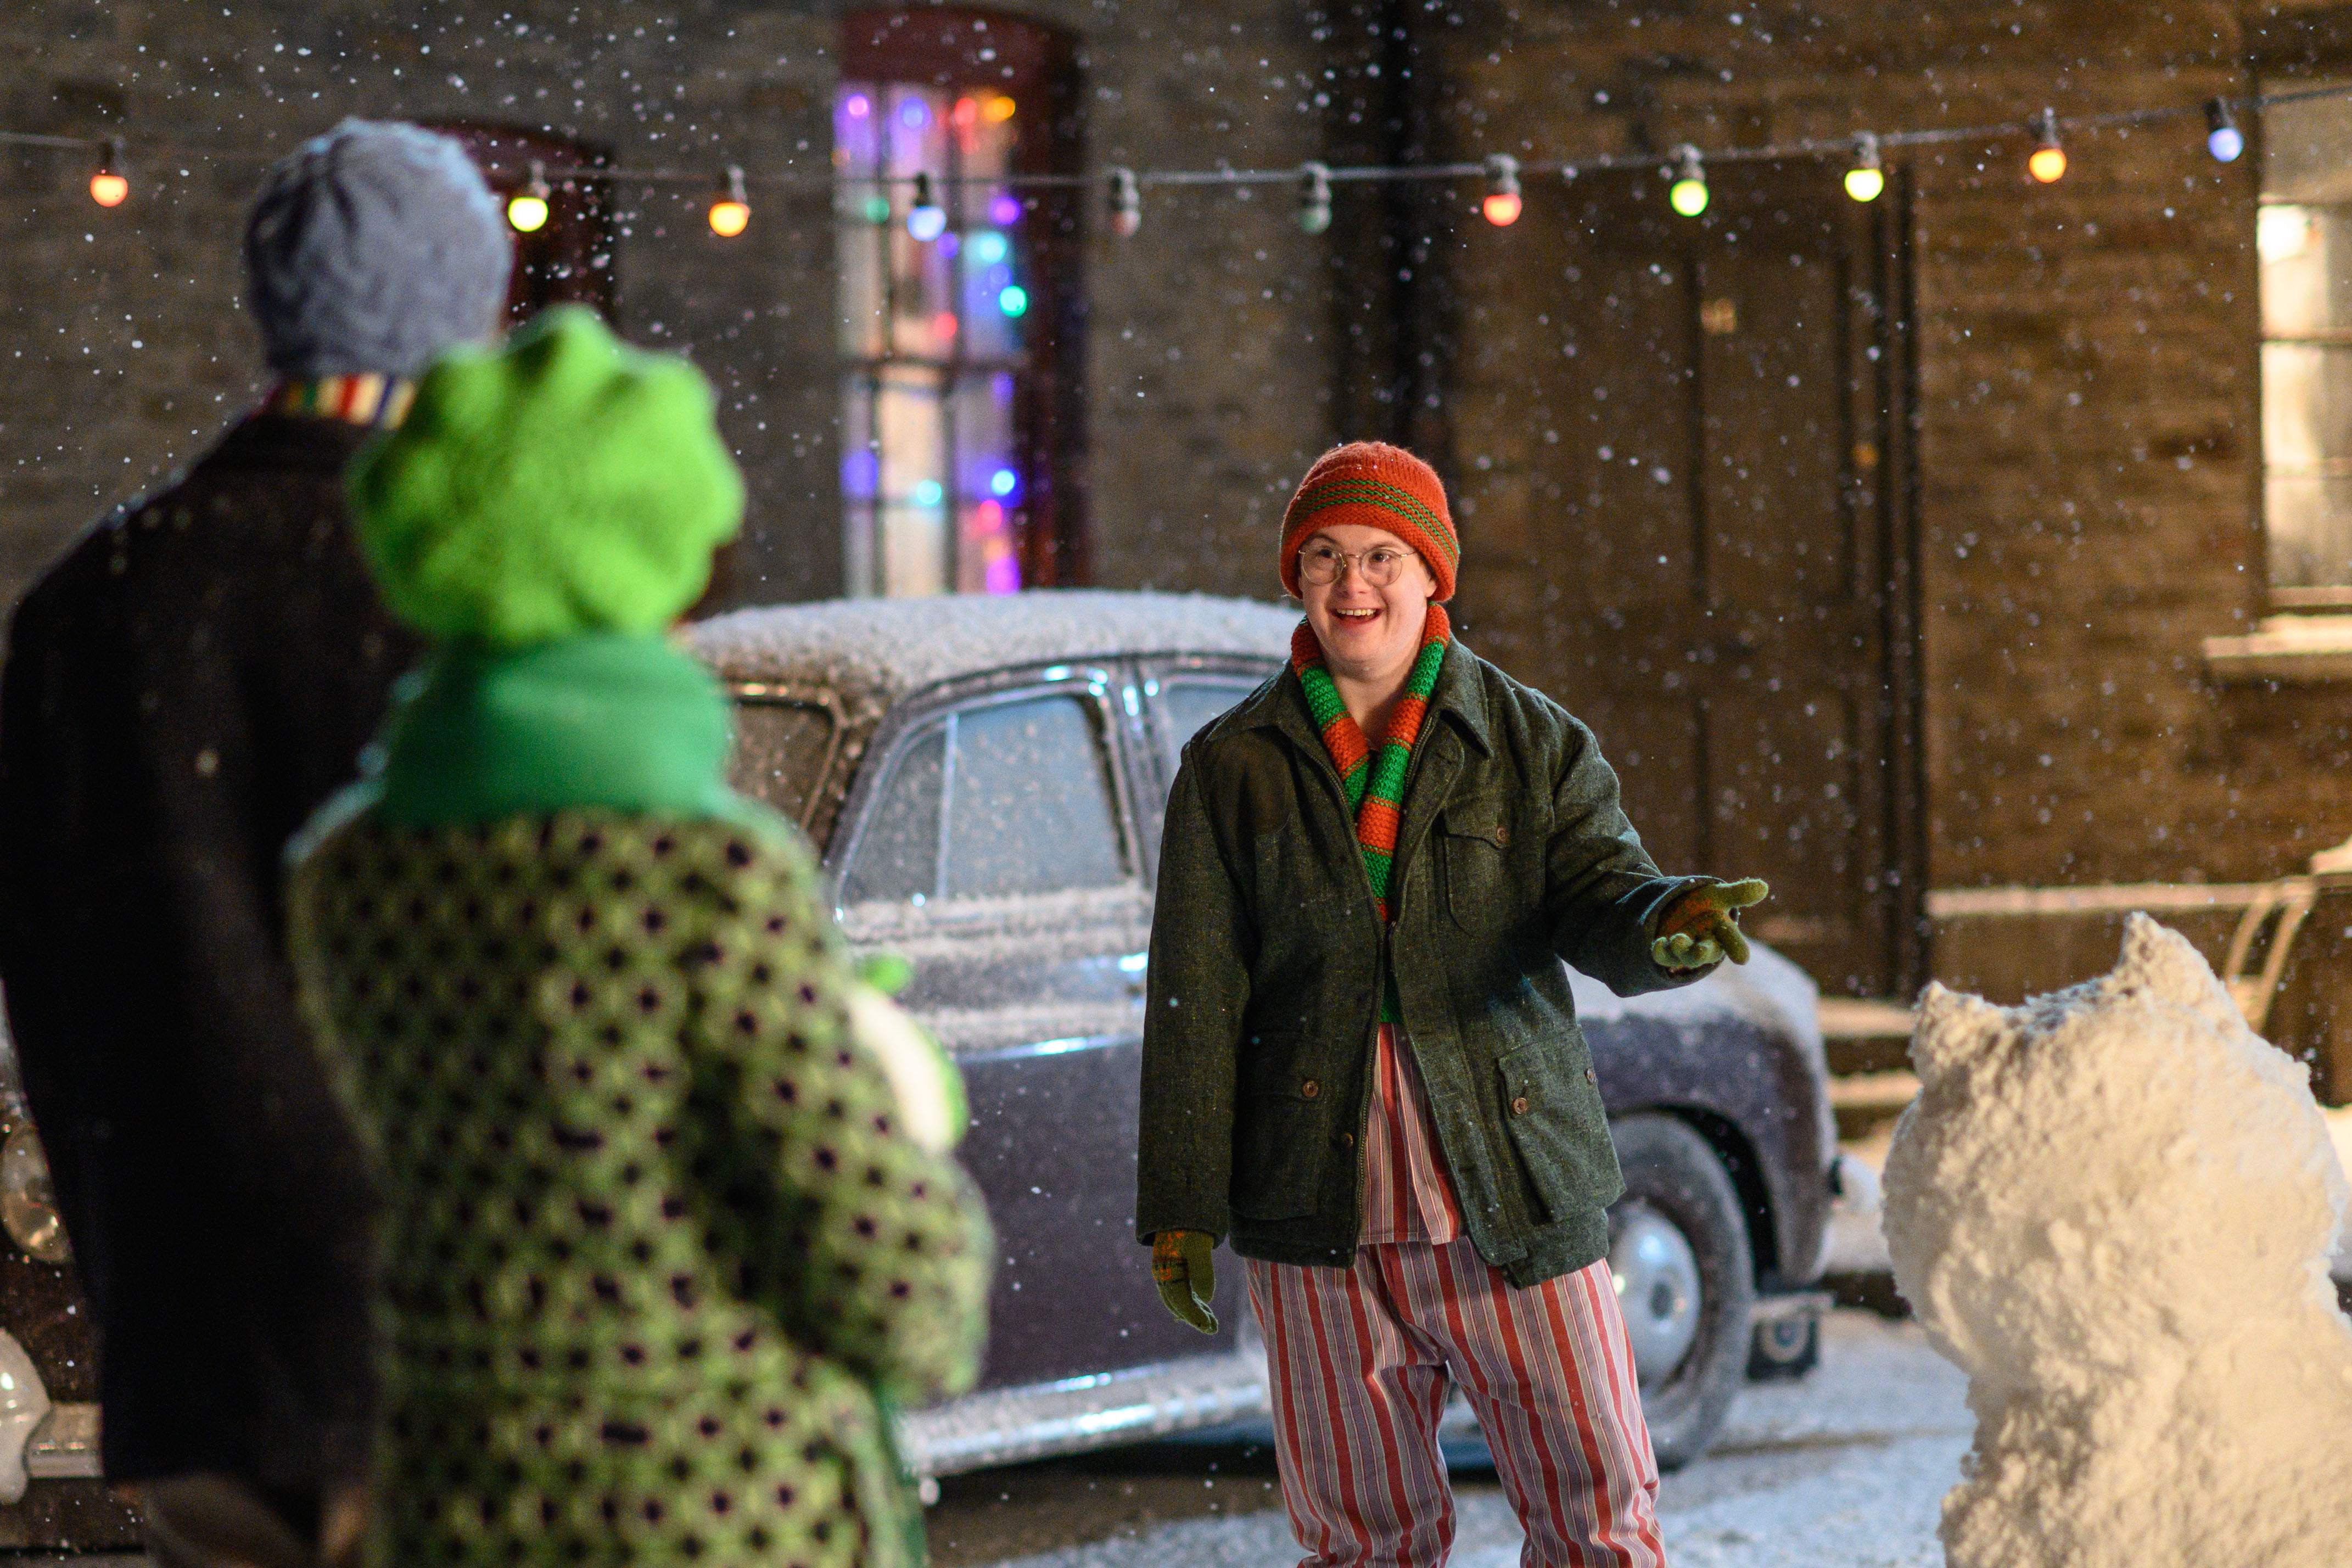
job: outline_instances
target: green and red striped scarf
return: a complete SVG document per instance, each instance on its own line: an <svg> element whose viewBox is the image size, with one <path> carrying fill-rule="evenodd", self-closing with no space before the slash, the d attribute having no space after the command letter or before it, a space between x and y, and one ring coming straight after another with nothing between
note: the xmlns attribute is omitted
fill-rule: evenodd
<svg viewBox="0 0 2352 1568"><path fill-rule="evenodd" d="M1401 820L1402 800L1409 764L1445 653L1451 627L1444 609L1434 602L1428 605L1422 643L1377 756L1337 691L1310 625L1303 621L1293 635L1292 662L1324 742L1340 775L1349 809L1356 814L1357 837L1381 925L1390 922L1388 891Z"/></svg>

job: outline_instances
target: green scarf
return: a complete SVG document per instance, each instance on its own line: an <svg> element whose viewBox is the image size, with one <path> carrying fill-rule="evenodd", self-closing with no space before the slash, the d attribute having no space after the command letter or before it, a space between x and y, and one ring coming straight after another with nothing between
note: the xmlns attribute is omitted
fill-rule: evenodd
<svg viewBox="0 0 2352 1568"><path fill-rule="evenodd" d="M1305 692L1311 713L1341 780L1348 805L1356 815L1357 840L1373 897L1375 916L1384 929L1391 919L1389 890L1401 820L1404 784L1450 637L1450 622L1442 605L1428 605L1420 647L1378 752L1374 753L1333 683L1310 625L1303 621L1293 633L1292 665ZM1386 976L1380 1019L1385 1024L1403 1021L1393 973Z"/></svg>
<svg viewBox="0 0 2352 1568"><path fill-rule="evenodd" d="M1310 626L1303 620L1293 635L1292 661L1317 725L1340 777L1349 807L1356 813L1357 835L1380 921L1386 926L1391 917L1387 892L1399 829L1405 778L1450 637L1450 623L1443 606L1433 603L1427 608L1421 645L1377 755L1335 688Z"/></svg>
<svg viewBox="0 0 2352 1568"><path fill-rule="evenodd" d="M731 710L712 673L656 634L590 633L504 652L476 646L451 646L404 681L383 740L382 771L360 787L388 820L411 826L485 822L519 815L586 806L674 816L763 820L765 812L726 787L724 773L731 742Z"/></svg>

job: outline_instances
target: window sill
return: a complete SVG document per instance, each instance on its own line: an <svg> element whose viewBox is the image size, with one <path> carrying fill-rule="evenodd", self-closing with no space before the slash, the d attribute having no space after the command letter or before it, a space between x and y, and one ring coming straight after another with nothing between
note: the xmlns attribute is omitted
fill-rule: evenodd
<svg viewBox="0 0 2352 1568"><path fill-rule="evenodd" d="M2209 673L2225 684L2272 682L2289 684L2352 683L2352 615L2275 615L2263 619L2252 635L2203 638L2202 652Z"/></svg>

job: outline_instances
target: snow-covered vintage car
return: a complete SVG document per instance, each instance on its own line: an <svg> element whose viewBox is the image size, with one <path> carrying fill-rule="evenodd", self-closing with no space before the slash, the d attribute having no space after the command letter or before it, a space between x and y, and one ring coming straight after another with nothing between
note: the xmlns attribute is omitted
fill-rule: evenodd
<svg viewBox="0 0 2352 1568"><path fill-rule="evenodd" d="M900 998L951 1050L967 1078L974 1124L961 1153L986 1194L1001 1239L984 1383L976 1394L904 1416L904 1457L925 1478L1264 1415L1265 1373L1234 1267L1220 1270L1220 1335L1204 1339L1163 1311L1131 1227L1144 972L1161 811L1183 742L1279 668L1297 613L1235 600L1100 591L1013 595L826 603L740 611L694 626L692 644L719 672L738 702L737 784L799 822L822 851L851 943L909 959L914 976ZM1629 1187L1612 1214L1612 1259L1656 1448L1669 1466L1703 1449L1747 1371L1801 1371L1811 1361L1833 1143L1812 983L1759 943L1753 962L1678 991L1627 1001L1571 975ZM0 1215L13 1241L0 1255L0 1548L102 1548L136 1543L129 1510L98 1489L89 1338L5 1048L0 1047ZM19 1459L33 1478L21 1503L8 1495Z"/></svg>
<svg viewBox="0 0 2352 1568"><path fill-rule="evenodd" d="M1163 1312L1131 1228L1144 971L1161 813L1183 742L1279 668L1297 614L1233 599L1108 592L830 603L738 611L694 627L694 646L727 679L740 708L736 784L800 822L822 850L851 943L908 957L915 976L900 999L946 1044L965 1071L975 1123L961 1154L987 1195L1002 1240L983 1389L905 1418L905 1455L919 1473L933 1476L1255 1415L1266 1409L1263 1357L1254 1342L1235 1267L1220 1269L1220 1336L1206 1340ZM1834 1141L1811 981L1759 944L1754 962L1676 992L1626 1001L1572 975L1630 1190L1612 1214L1612 1259L1658 1453L1671 1466L1704 1448L1748 1367L1801 1371L1813 1356L1814 1325Z"/></svg>

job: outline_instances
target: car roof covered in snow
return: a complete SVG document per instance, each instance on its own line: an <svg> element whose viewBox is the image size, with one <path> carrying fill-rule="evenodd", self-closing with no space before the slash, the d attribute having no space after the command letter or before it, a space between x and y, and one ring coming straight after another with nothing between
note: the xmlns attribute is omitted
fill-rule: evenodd
<svg viewBox="0 0 2352 1568"><path fill-rule="evenodd" d="M963 595L914 598L838 600L746 609L717 616L688 627L692 648L730 681L809 684L885 703L920 687L1008 667L1050 661L1161 654L1286 657L1299 612L1262 603L1211 595L1090 590L1050 590L1005 595Z"/></svg>

